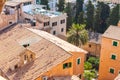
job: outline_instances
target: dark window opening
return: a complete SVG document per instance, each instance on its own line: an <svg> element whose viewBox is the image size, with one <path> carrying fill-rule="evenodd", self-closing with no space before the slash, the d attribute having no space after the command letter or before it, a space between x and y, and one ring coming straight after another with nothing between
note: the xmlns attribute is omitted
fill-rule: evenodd
<svg viewBox="0 0 120 80"><path fill-rule="evenodd" d="M77 59L77 63L79 66L80 62L80 59L81 58Z"/></svg>
<svg viewBox="0 0 120 80"><path fill-rule="evenodd" d="M9 22L9 24L12 24L12 22Z"/></svg>
<svg viewBox="0 0 120 80"><path fill-rule="evenodd" d="M56 31L53 31L53 35L57 34L56 33Z"/></svg>
<svg viewBox="0 0 120 80"><path fill-rule="evenodd" d="M33 55L31 53L30 58L33 59Z"/></svg>
<svg viewBox="0 0 120 80"><path fill-rule="evenodd" d="M52 25L53 26L57 26L57 22L53 22Z"/></svg>
<svg viewBox="0 0 120 80"><path fill-rule="evenodd" d="M80 74L78 77L81 79L82 75Z"/></svg>
<svg viewBox="0 0 120 80"><path fill-rule="evenodd" d="M65 20L61 20L61 24L65 23Z"/></svg>
<svg viewBox="0 0 120 80"><path fill-rule="evenodd" d="M25 48L31 45L29 44L24 44L23 47L25 47Z"/></svg>
<svg viewBox="0 0 120 80"><path fill-rule="evenodd" d="M27 60L27 55L24 55L24 60Z"/></svg>
<svg viewBox="0 0 120 80"><path fill-rule="evenodd" d="M14 68L17 69L18 67L18 65L15 65Z"/></svg>
<svg viewBox="0 0 120 80"><path fill-rule="evenodd" d="M116 55L112 55L111 58L111 59L115 60L116 59Z"/></svg>
<svg viewBox="0 0 120 80"><path fill-rule="evenodd" d="M110 73L114 74L114 69L110 68Z"/></svg>
<svg viewBox="0 0 120 80"><path fill-rule="evenodd" d="M64 28L62 28L61 31L62 33L64 30Z"/></svg>
<svg viewBox="0 0 120 80"><path fill-rule="evenodd" d="M64 63L63 65L63 69L72 67L72 63L70 62L68 63Z"/></svg>
<svg viewBox="0 0 120 80"><path fill-rule="evenodd" d="M118 42L117 41L113 41L113 46L118 46Z"/></svg>
<svg viewBox="0 0 120 80"><path fill-rule="evenodd" d="M89 44L89 48L91 48L91 44Z"/></svg>
<svg viewBox="0 0 120 80"><path fill-rule="evenodd" d="M49 22L44 22L44 27L47 26L49 26Z"/></svg>

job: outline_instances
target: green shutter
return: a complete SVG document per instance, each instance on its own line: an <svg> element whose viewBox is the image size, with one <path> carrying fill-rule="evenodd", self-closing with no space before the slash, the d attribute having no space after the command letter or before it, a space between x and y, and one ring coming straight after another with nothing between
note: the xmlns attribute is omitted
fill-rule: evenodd
<svg viewBox="0 0 120 80"><path fill-rule="evenodd" d="M70 61L69 63L69 67L72 67L72 63Z"/></svg>
<svg viewBox="0 0 120 80"><path fill-rule="evenodd" d="M80 64L80 59L81 58L77 59L77 64Z"/></svg>
<svg viewBox="0 0 120 80"><path fill-rule="evenodd" d="M63 64L63 69L67 68L68 67L68 63L64 63L66 64Z"/></svg>
<svg viewBox="0 0 120 80"><path fill-rule="evenodd" d="M113 46L118 46L118 42L114 41L113 42Z"/></svg>
<svg viewBox="0 0 120 80"><path fill-rule="evenodd" d="M63 64L63 69L65 69L65 64Z"/></svg>
<svg viewBox="0 0 120 80"><path fill-rule="evenodd" d="M111 58L115 60L116 59L116 55L112 55Z"/></svg>
<svg viewBox="0 0 120 80"><path fill-rule="evenodd" d="M114 69L111 68L110 71L110 73L114 73Z"/></svg>

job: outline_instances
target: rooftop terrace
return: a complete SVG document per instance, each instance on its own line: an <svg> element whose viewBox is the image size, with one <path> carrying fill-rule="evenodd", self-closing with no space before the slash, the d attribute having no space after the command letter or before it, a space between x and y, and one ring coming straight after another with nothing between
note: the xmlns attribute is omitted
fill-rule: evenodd
<svg viewBox="0 0 120 80"><path fill-rule="evenodd" d="M24 10L24 12L31 15L40 14L50 17L56 17L62 14L61 12L51 11L40 8L39 8L34 5L28 5L33 7L30 8L33 8L28 11Z"/></svg>

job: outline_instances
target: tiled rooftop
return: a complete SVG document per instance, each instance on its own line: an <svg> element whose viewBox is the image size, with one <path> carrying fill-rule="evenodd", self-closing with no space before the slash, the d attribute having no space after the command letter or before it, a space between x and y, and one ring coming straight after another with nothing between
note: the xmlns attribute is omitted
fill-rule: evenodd
<svg viewBox="0 0 120 80"><path fill-rule="evenodd" d="M102 36L105 37L113 39L120 40L120 27L111 25L110 27L109 25L109 27Z"/></svg>
<svg viewBox="0 0 120 80"><path fill-rule="evenodd" d="M24 28L18 25L17 26L13 28L7 32L0 35L0 69L2 69L5 74L11 79L9 80L33 80L38 77L45 72L50 70L53 67L59 64L72 56L72 54L70 54L70 51L74 51L86 53L87 52L83 50L74 46L73 45L66 42L46 32L38 30L28 28ZM36 54L36 57L34 61L27 64L17 70L17 72L14 72L12 73L8 71L10 67L11 66L15 65L16 62L19 62L19 55L27 50L31 51ZM27 43L26 42L30 43L30 46L26 48L25 48L21 45L25 43L23 42Z"/></svg>

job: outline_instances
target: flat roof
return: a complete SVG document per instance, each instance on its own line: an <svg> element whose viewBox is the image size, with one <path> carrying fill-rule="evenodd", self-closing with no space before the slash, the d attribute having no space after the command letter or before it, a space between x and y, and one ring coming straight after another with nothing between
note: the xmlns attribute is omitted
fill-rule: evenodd
<svg viewBox="0 0 120 80"><path fill-rule="evenodd" d="M14 7L20 4L20 2L8 1L7 2L6 0L5 5Z"/></svg>
<svg viewBox="0 0 120 80"><path fill-rule="evenodd" d="M24 3L25 2L30 2L34 0L12 0L12 1Z"/></svg>
<svg viewBox="0 0 120 80"><path fill-rule="evenodd" d="M25 13L32 15L39 14L44 15L50 17L56 17L64 13L56 11L51 11L43 9L39 7L35 7L37 6L31 4L31 5L28 6L32 6L33 10L32 8L31 11L26 11L24 10Z"/></svg>

